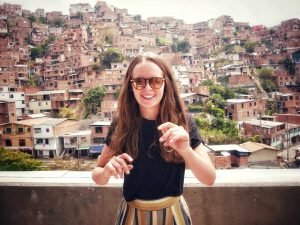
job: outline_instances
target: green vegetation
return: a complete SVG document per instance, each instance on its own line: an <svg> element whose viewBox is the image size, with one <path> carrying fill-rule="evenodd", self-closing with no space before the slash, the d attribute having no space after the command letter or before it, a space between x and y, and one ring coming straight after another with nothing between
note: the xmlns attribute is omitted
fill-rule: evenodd
<svg viewBox="0 0 300 225"><path fill-rule="evenodd" d="M36 73L32 74L28 74L28 84L29 86L33 86L35 87L40 85L41 83L39 77Z"/></svg>
<svg viewBox="0 0 300 225"><path fill-rule="evenodd" d="M254 42L248 41L244 44L246 45L244 46L247 53L253 53L256 46L257 46L257 42Z"/></svg>
<svg viewBox="0 0 300 225"><path fill-rule="evenodd" d="M97 107L100 107L104 96L105 96L105 88L102 86L98 86L100 87L92 88L90 89L83 98L83 100L85 111L84 116L86 119L88 115L91 114L96 114L97 112Z"/></svg>
<svg viewBox="0 0 300 225"><path fill-rule="evenodd" d="M118 49L114 48L109 48L107 51L103 52L100 56L102 63L102 65L106 68L111 68L111 63L113 63L122 62L125 58L125 57Z"/></svg>
<svg viewBox="0 0 300 225"><path fill-rule="evenodd" d="M286 58L281 60L280 59L279 64L282 64L284 69L289 73L287 74L294 75L295 75L296 70L295 65L290 58Z"/></svg>
<svg viewBox="0 0 300 225"><path fill-rule="evenodd" d="M142 20L142 19L141 15L137 14L138 15L134 15L133 19L138 22L141 22Z"/></svg>
<svg viewBox="0 0 300 225"><path fill-rule="evenodd" d="M59 110L58 117L62 118L75 119L76 119L76 114L75 109L73 109L65 106L63 107Z"/></svg>
<svg viewBox="0 0 300 225"><path fill-rule="evenodd" d="M214 81L209 79L207 80L201 81L203 82L199 85L204 86L210 86L214 84Z"/></svg>
<svg viewBox="0 0 300 225"><path fill-rule="evenodd" d="M239 87L234 91L238 94L243 94L247 95L248 94L248 90L244 88Z"/></svg>
<svg viewBox="0 0 300 225"><path fill-rule="evenodd" d="M39 47L33 48L31 49L31 53L30 55L31 59L39 58L43 57L43 56L45 52L44 48L40 46Z"/></svg>
<svg viewBox="0 0 300 225"><path fill-rule="evenodd" d="M235 92L231 89L225 87L218 84L214 84L210 86L210 95L213 96L214 94L218 94L224 99L230 99L235 97Z"/></svg>
<svg viewBox="0 0 300 225"><path fill-rule="evenodd" d="M274 82L272 80L272 69L271 69L267 67L263 67L263 68L258 70L259 78L261 82L261 84L263 88L267 93L271 92L276 91L276 86Z"/></svg>
<svg viewBox="0 0 300 225"><path fill-rule="evenodd" d="M31 59L40 58L44 56L48 50L50 44L54 42L55 40L55 36L51 35L50 35L46 41L44 42L46 43L41 44L41 45L31 49L31 53L30 55ZM32 40L26 40L29 42Z"/></svg>
<svg viewBox="0 0 300 225"><path fill-rule="evenodd" d="M265 112L266 115L270 115L270 116L274 114L276 111L276 101L275 103L274 99L268 99L266 105L267 110Z"/></svg>
<svg viewBox="0 0 300 225"><path fill-rule="evenodd" d="M241 138L239 135L239 130L238 130L236 122L229 120L223 118L224 114L224 111L220 109L216 108L214 108L214 109L216 113L214 118L210 121L207 117L203 116L199 116L195 117L195 121L200 131L202 138L209 144L218 144L239 143L241 142ZM221 112L223 113L218 113Z"/></svg>
<svg viewBox="0 0 300 225"><path fill-rule="evenodd" d="M19 152L19 151L0 148L0 171L31 171L40 170L44 170L46 169L41 166L43 166L43 162L37 160L32 158L32 156L26 153Z"/></svg>
<svg viewBox="0 0 300 225"><path fill-rule="evenodd" d="M191 104L189 105L188 106L189 112L203 112L204 111L204 107L200 105Z"/></svg>
<svg viewBox="0 0 300 225"><path fill-rule="evenodd" d="M217 59L215 62L215 67L218 68L231 64L233 62L231 60L222 58L223 59Z"/></svg>
<svg viewBox="0 0 300 225"><path fill-rule="evenodd" d="M189 42L184 40L185 41L179 41L172 44L171 47L173 52L177 52L188 53L190 51L191 47L190 43Z"/></svg>
<svg viewBox="0 0 300 225"><path fill-rule="evenodd" d="M161 37L157 37L156 40L156 45L159 46L163 46L167 45L167 40Z"/></svg>
<svg viewBox="0 0 300 225"><path fill-rule="evenodd" d="M233 53L234 51L234 45L232 44L228 44L224 46L224 51L227 53Z"/></svg>

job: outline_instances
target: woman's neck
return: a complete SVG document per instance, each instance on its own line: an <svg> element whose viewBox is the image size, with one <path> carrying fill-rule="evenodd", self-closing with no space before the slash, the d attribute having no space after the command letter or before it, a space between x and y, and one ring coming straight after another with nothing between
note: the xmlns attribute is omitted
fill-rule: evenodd
<svg viewBox="0 0 300 225"><path fill-rule="evenodd" d="M146 119L149 120L156 120L158 114L158 110L151 110L147 109L147 110L140 109L141 116Z"/></svg>

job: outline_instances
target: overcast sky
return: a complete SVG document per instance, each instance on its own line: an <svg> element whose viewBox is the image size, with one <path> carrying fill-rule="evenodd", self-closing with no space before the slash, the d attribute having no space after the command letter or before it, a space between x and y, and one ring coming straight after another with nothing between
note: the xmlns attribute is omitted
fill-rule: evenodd
<svg viewBox="0 0 300 225"><path fill-rule="evenodd" d="M249 22L250 26L261 24L270 27L275 25L279 25L281 21L293 18L300 18L300 0L106 0L107 4L112 5L118 8L128 8L128 13L133 15L140 14L143 19L153 16L171 16L177 19L182 19L186 23L193 23L206 21L212 18L216 18L222 15L228 15L232 17L235 22ZM1 3L5 2L22 5L22 8L34 11L38 8L44 8L46 12L53 11L61 11L65 14L69 14L69 5L77 3L89 3L93 8L98 0L0 0Z"/></svg>

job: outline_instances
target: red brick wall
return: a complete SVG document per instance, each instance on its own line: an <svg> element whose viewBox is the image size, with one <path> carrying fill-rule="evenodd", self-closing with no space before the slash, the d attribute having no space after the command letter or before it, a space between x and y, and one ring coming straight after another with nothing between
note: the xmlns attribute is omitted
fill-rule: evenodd
<svg viewBox="0 0 300 225"><path fill-rule="evenodd" d="M229 156L215 156L215 168L218 169L224 169L231 168L231 157Z"/></svg>
<svg viewBox="0 0 300 225"><path fill-rule="evenodd" d="M245 156L239 157L233 155L232 154L231 159L232 166L241 167L247 166L248 164L248 157Z"/></svg>

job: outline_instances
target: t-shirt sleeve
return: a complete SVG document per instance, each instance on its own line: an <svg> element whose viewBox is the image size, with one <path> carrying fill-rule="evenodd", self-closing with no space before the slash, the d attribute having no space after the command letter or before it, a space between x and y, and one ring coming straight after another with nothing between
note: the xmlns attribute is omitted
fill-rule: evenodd
<svg viewBox="0 0 300 225"><path fill-rule="evenodd" d="M189 131L190 142L190 146L194 149L202 143L203 143L203 141L200 135L199 130L194 120L190 114L188 114L187 119L188 119Z"/></svg>

